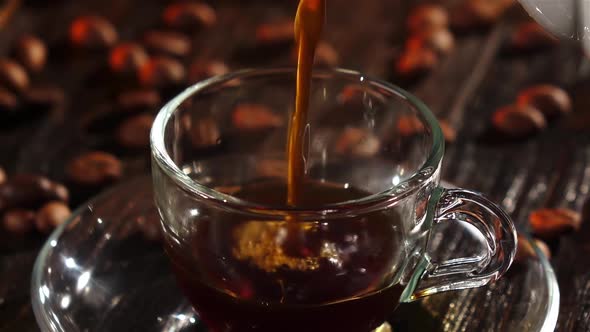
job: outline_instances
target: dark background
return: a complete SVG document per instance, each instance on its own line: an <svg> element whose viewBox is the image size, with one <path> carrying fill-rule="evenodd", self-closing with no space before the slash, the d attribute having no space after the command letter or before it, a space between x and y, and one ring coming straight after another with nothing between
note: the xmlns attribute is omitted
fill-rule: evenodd
<svg viewBox="0 0 590 332"><path fill-rule="evenodd" d="M442 177L460 186L484 192L510 212L521 230L526 230L530 210L541 207L564 207L581 211L590 187L590 64L574 43L563 41L556 47L530 52L514 52L508 45L516 23L528 18L518 6L508 11L504 17L492 26L468 33L456 33L457 48L428 76L412 82L396 77L393 70L395 58L401 51L405 35L404 21L408 10L419 1L378 0L362 1L330 0L325 38L339 51L342 66L363 71L402 85L422 98L439 118L448 120L458 131L458 140L447 148ZM23 1L15 15L0 32L0 53L9 56L12 43L23 31L39 35L49 45L49 66L32 80L34 84L49 84L64 87L67 99L64 105L48 111L28 110L21 115L0 117L0 164L8 173L27 172L44 174L55 180L67 182L63 164L83 151L102 150L112 152L124 161L126 176L148 172L149 151L128 151L117 147L113 140L113 128L118 120L113 96L137 83L118 79L109 72L106 60L108 51L87 51L74 48L67 41L68 24L78 15L94 13L108 17L118 29L121 41L137 39L148 28L159 27L161 10L169 1ZM253 40L254 28L261 22L295 15L296 1L247 0L223 0L210 3L220 9L218 26L194 34L193 55L184 60L187 64L197 57L223 60L233 69L272 64L288 63L289 48L258 49ZM520 89L535 83L552 83L565 88L573 98L574 110L571 115L550 123L548 130L529 138L513 141L499 139L489 128L490 115L498 107L512 102ZM549 243L553 251L552 263L560 282L561 304L558 331L590 331L590 243L590 229L586 222L578 233L566 235ZM29 301L29 284L32 265L45 236L36 233L23 237L17 237L0 229L0 331L37 331ZM73 208L95 193L70 188L73 192L71 203ZM101 123L98 130L89 129L89 123ZM451 7L458 2L449 0L443 3Z"/></svg>

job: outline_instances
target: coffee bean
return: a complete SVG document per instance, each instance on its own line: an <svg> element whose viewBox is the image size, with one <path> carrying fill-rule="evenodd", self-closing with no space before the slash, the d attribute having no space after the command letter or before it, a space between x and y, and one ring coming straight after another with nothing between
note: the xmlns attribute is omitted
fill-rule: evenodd
<svg viewBox="0 0 590 332"><path fill-rule="evenodd" d="M492 123L497 130L511 137L523 137L539 131L546 127L546 120L542 113L537 109L531 106L513 105L508 105L496 110L492 118Z"/></svg>
<svg viewBox="0 0 590 332"><path fill-rule="evenodd" d="M420 76L429 72L438 65L438 58L436 54L433 50L426 48L419 49L407 49L398 59L396 65L396 73L406 78L412 78Z"/></svg>
<svg viewBox="0 0 590 332"><path fill-rule="evenodd" d="M195 60L191 65L189 71L189 78L191 82L198 82L205 79L215 76L223 75L228 73L229 69L225 63L218 61L212 60L214 61Z"/></svg>
<svg viewBox="0 0 590 332"><path fill-rule="evenodd" d="M336 141L334 149L338 154L349 154L358 157L370 157L375 155L380 150L380 143L378 139L374 134L363 129L349 127L344 130Z"/></svg>
<svg viewBox="0 0 590 332"><path fill-rule="evenodd" d="M102 186L113 182L121 178L123 171L121 161L113 155L103 152L95 151L97 152L90 152L79 156L70 161L67 166L67 172L70 179L79 185L92 186Z"/></svg>
<svg viewBox="0 0 590 332"><path fill-rule="evenodd" d="M413 8L407 19L407 24L408 30L414 33L447 28L449 21L449 16L447 10L442 6L435 4L423 4Z"/></svg>
<svg viewBox="0 0 590 332"><path fill-rule="evenodd" d="M572 102L570 97L566 91L556 86L543 84L545 85L538 85L530 87L520 92L517 98L517 103L520 105L528 105L534 107L543 113L546 117L551 118L563 114L572 112Z"/></svg>
<svg viewBox="0 0 590 332"><path fill-rule="evenodd" d="M157 90L149 89L141 89L137 90L132 90L121 93L117 98L117 103L121 110L125 111L129 111L133 112L143 110L154 110L160 105L161 101L160 95Z"/></svg>
<svg viewBox="0 0 590 332"><path fill-rule="evenodd" d="M451 13L451 25L457 28L466 30L489 26L498 20L503 15L505 11L516 2L513 0L467 0L462 2L459 6L455 7Z"/></svg>
<svg viewBox="0 0 590 332"><path fill-rule="evenodd" d="M272 44L290 42L288 43L294 42L294 28L293 19L286 19L278 21L266 23L259 25L256 29L256 41L261 44Z"/></svg>
<svg viewBox="0 0 590 332"><path fill-rule="evenodd" d="M148 55L142 46L136 43L130 42L121 43L112 49L109 56L109 63L112 71L118 73L136 73L145 63L148 59Z"/></svg>
<svg viewBox="0 0 590 332"><path fill-rule="evenodd" d="M25 90L29 85L29 78L26 72L22 66L15 62L6 58L2 58L4 59L0 59L0 84L14 92L21 92Z"/></svg>
<svg viewBox="0 0 590 332"><path fill-rule="evenodd" d="M188 117L185 117L183 123L184 128L187 133L192 144L196 148L205 148L213 146L219 143L220 136L220 131L214 118L208 117L197 119L192 119Z"/></svg>
<svg viewBox="0 0 590 332"><path fill-rule="evenodd" d="M67 205L62 202L57 201L53 201L46 204L38 211L36 217L35 224L38 230L45 233L48 232L64 223L71 215L71 211Z"/></svg>
<svg viewBox="0 0 590 332"><path fill-rule="evenodd" d="M20 235L28 233L32 230L35 223L35 214L33 211L21 209L14 209L6 212L5 213L2 220L4 227L7 231L11 233Z"/></svg>
<svg viewBox="0 0 590 332"><path fill-rule="evenodd" d="M456 140L457 135L456 131L447 121L440 119L439 120L439 125L442 131L443 136L445 140L445 142L450 144L455 142Z"/></svg>
<svg viewBox="0 0 590 332"><path fill-rule="evenodd" d="M52 181L43 176L28 174L18 174L10 178L0 185L0 211L3 211L15 208L28 208L35 209L44 203L51 200L56 200L67 201L69 197L67 189L62 185Z"/></svg>
<svg viewBox="0 0 590 332"><path fill-rule="evenodd" d="M52 109L59 106L63 105L65 102L65 96L64 91L60 87L47 85L49 86L34 86L25 91L23 98L25 103L27 107L38 109Z"/></svg>
<svg viewBox="0 0 590 332"><path fill-rule="evenodd" d="M423 133L425 128L421 120L414 115L404 114L406 115L400 115L397 119L396 124L396 128L399 135L405 137L412 136L418 134Z"/></svg>
<svg viewBox="0 0 590 332"><path fill-rule="evenodd" d="M181 83L186 77L185 69L181 63L174 59L166 57L158 56L150 59L143 65L139 73L140 82L145 86L158 87L164 87Z"/></svg>
<svg viewBox="0 0 590 332"><path fill-rule="evenodd" d="M559 208L557 209L539 209L532 212L529 217L529 223L534 234L540 238L549 240L558 237L562 234L578 230L581 225L581 216L578 212L567 209Z"/></svg>
<svg viewBox="0 0 590 332"><path fill-rule="evenodd" d="M166 55L182 57L188 55L191 50L191 43L190 39L179 33L163 31L150 31L144 35L144 44L149 50Z"/></svg>
<svg viewBox="0 0 590 332"><path fill-rule="evenodd" d="M209 27L214 25L217 21L217 16L214 9L203 3L191 3L188 2L184 3L178 3L169 5L164 11L163 15L163 19L166 24L171 27L181 29L194 29L197 27Z"/></svg>
<svg viewBox="0 0 590 332"><path fill-rule="evenodd" d="M116 136L119 144L123 147L133 149L148 148L150 143L150 132L154 119L154 117L150 114L141 114L128 119L121 124L117 130Z"/></svg>
<svg viewBox="0 0 590 332"><path fill-rule="evenodd" d="M407 41L405 46L407 50L418 50L426 48L433 50L439 54L446 55L450 53L454 48L455 44L454 37L448 29L438 29L434 30L430 30L412 35Z"/></svg>
<svg viewBox="0 0 590 332"><path fill-rule="evenodd" d="M118 41L118 34L114 26L106 19L100 16L94 15L90 15L86 16L82 16L74 20L70 27L70 38L72 43L77 46L85 48L107 48L112 46Z"/></svg>
<svg viewBox="0 0 590 332"><path fill-rule="evenodd" d="M255 130L281 127L284 123L283 118L275 113L267 106L259 104L243 103L235 107L232 116L233 123L236 128L246 130Z"/></svg>
<svg viewBox="0 0 590 332"><path fill-rule="evenodd" d="M0 184L4 183L6 180L6 174L3 168L0 167Z"/></svg>
<svg viewBox="0 0 590 332"><path fill-rule="evenodd" d="M25 35L20 38L17 42L15 52L18 59L29 71L33 72L37 72L41 71L44 67L46 63L47 55L47 50L45 44L38 38L34 36L30 35Z"/></svg>
<svg viewBox="0 0 590 332"><path fill-rule="evenodd" d="M513 49L525 51L539 49L554 46L558 44L558 39L553 36L549 33L541 26L535 22L529 22L518 25L511 39L510 44Z"/></svg>
<svg viewBox="0 0 590 332"><path fill-rule="evenodd" d="M530 241L529 241L527 237L518 234L518 244L516 254L514 260L515 263L520 264L524 263L528 260L532 259L536 262L538 256ZM546 243L541 240L537 239L533 239L534 244L548 260L551 258L551 253L549 248Z"/></svg>
<svg viewBox="0 0 590 332"><path fill-rule="evenodd" d="M3 113L11 113L15 111L17 109L18 105L18 100L15 94L3 88L0 88L0 112Z"/></svg>

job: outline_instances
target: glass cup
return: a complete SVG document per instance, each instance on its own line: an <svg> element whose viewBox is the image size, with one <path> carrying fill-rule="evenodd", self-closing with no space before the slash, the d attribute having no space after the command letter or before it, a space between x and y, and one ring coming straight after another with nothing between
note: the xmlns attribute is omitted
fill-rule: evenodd
<svg viewBox="0 0 590 332"><path fill-rule="evenodd" d="M481 195L467 190L439 187L440 168L444 150L444 141L437 121L425 105L409 93L393 85L346 70L320 70L313 73L308 121L304 136L305 175L302 203L295 207L286 205L286 143L289 117L294 107L295 69L243 70L197 83L169 102L157 116L151 134L155 199L161 218L165 247L181 289L212 331L369 331L378 327L401 301L409 301L440 292L481 286L498 279L510 266L516 251L516 234L511 218L496 205ZM437 224L451 224L470 228L478 245L470 257L453 257L438 262L427 246Z"/></svg>

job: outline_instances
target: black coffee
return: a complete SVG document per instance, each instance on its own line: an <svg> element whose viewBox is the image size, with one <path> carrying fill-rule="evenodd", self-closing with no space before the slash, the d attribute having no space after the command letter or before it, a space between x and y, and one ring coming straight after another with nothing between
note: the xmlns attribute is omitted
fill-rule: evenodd
<svg viewBox="0 0 590 332"><path fill-rule="evenodd" d="M403 288L394 284L394 274L404 255L397 214L390 212L375 212L361 216L312 222L288 221L252 221L242 216L196 217L197 233L190 240L190 248L181 250L169 239L166 247L181 287L202 318L213 331L335 331L366 332L378 327L397 305ZM306 181L302 189L300 207L314 207L366 197L366 193L359 190ZM285 182L276 181L255 184L244 187L236 196L267 205L284 205L287 189Z"/></svg>

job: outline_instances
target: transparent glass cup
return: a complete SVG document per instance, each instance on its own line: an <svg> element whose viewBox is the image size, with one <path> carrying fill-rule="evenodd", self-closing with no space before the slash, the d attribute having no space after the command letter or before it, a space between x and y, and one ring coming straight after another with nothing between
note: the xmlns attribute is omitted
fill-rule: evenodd
<svg viewBox="0 0 590 332"><path fill-rule="evenodd" d="M286 205L285 185L287 164L286 145L289 116L294 108L295 69L244 70L197 83L169 102L157 116L151 134L155 199L160 215L166 250L181 287L201 317L213 331L369 331L378 327L401 301L409 301L443 291L477 287L496 280L509 268L516 251L516 232L511 219L496 205L477 193L461 189L447 189L439 186L439 174L444 151L444 141L437 121L424 104L407 92L388 83L368 78L359 73L345 70L320 70L313 73L308 124L304 135L305 187L302 205L294 207ZM452 257L443 261L434 261L435 253L428 252L428 242L436 225L447 221L470 228L480 245L471 257Z"/></svg>

